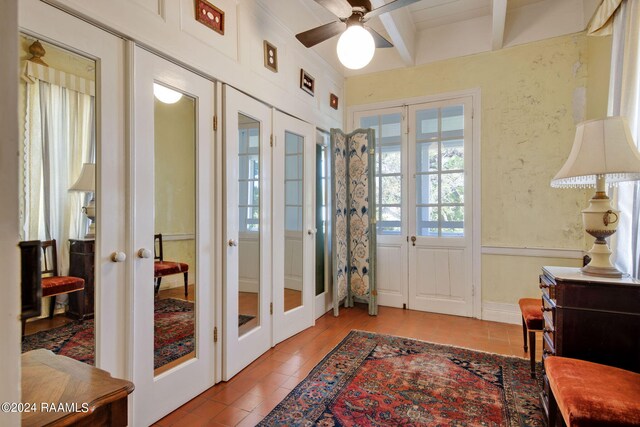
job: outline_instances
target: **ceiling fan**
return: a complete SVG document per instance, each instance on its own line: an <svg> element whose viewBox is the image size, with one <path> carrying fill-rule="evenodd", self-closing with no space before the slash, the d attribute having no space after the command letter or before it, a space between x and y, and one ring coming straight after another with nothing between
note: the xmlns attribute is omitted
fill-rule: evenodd
<svg viewBox="0 0 640 427"><path fill-rule="evenodd" d="M420 0L395 0L377 8L372 9L370 0L314 0L319 4L324 7L336 16L339 20L297 34L296 37L305 47L309 48L342 33L337 48L339 60L346 68L359 69L368 64L372 58L375 48L386 48L393 47L393 44L371 28L364 28L364 24L370 19L385 13L407 6Z"/></svg>

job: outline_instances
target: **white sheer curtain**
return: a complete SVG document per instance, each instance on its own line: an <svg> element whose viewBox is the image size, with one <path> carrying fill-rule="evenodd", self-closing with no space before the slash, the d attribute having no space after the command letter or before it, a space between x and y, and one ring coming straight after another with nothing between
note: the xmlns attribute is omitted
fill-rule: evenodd
<svg viewBox="0 0 640 427"><path fill-rule="evenodd" d="M26 103L23 174L23 201L22 230L23 240L45 240L56 239L58 243L58 255L60 274L66 274L68 270L68 238L81 238L85 234L87 225L86 218L81 212L82 206L87 204L91 194L68 192L69 188L79 176L83 163L93 163L95 158L94 97L68 88L37 79L32 79L26 86Z"/></svg>
<svg viewBox="0 0 640 427"><path fill-rule="evenodd" d="M613 38L608 112L610 116L622 116L626 117L636 144L640 144L640 0L622 0L613 15ZM614 249L616 267L640 279L640 182L620 183L615 196L621 213L619 226L612 242Z"/></svg>

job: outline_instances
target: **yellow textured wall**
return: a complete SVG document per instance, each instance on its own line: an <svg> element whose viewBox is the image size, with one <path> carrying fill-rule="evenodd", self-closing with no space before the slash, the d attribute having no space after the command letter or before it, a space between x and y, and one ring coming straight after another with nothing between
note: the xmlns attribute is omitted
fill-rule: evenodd
<svg viewBox="0 0 640 427"><path fill-rule="evenodd" d="M194 283L195 275L195 240L191 239L170 241L166 239L172 235L195 235L196 206L195 191L196 156L195 127L195 104L192 98L185 96L175 104L165 104L156 100L154 121L155 143L154 167L155 179L155 232L163 234L164 260L179 261L189 264L189 283ZM162 279L162 288L183 285L183 275L173 275Z"/></svg>
<svg viewBox="0 0 640 427"><path fill-rule="evenodd" d="M442 61L411 68L395 70L348 78L346 84L346 102L348 107L414 97L434 95L476 88L481 89L481 245L510 248L552 248L582 250L585 244L580 214L587 198L585 191L552 189L549 182L565 161L572 145L576 124L591 115L606 111L609 55L606 40L591 41L583 34L575 34L490 52ZM537 295L537 276L541 260L553 264L553 259L484 255L482 259L482 296L485 301L515 303L520 296ZM578 265L579 261L558 259L557 263ZM594 68L594 76L589 76L589 68ZM593 94L588 90L591 83L594 87ZM504 272L512 273L508 278Z"/></svg>

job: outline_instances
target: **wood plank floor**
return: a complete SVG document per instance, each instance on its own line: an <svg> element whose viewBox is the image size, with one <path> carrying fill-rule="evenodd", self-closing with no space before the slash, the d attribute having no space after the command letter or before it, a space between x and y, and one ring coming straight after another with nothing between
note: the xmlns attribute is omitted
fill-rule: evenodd
<svg viewBox="0 0 640 427"><path fill-rule="evenodd" d="M369 316L364 304L348 309L341 309L339 318L334 317L330 312L318 319L316 325L279 344L267 352L229 381L220 383L206 391L156 423L155 426L253 426L271 411L352 329L356 329L401 336L502 354L529 358L523 350L522 326L384 307L379 307L379 316ZM537 359L540 360L542 347L540 334L538 334Z"/></svg>

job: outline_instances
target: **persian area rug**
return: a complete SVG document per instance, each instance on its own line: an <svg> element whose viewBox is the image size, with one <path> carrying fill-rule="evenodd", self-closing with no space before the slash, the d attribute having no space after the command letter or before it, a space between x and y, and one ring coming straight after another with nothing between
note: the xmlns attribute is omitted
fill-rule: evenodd
<svg viewBox="0 0 640 427"><path fill-rule="evenodd" d="M193 351L194 347L194 341L193 302L169 298L155 300L154 327L155 331L154 344L154 369L162 366ZM56 353L93 365L94 361L94 320L90 319L82 323L72 322L56 328L25 336L22 342L22 352L40 348L48 349Z"/></svg>
<svg viewBox="0 0 640 427"><path fill-rule="evenodd" d="M349 335L318 364L311 372L259 425L264 426L507 426L545 426L545 421L538 399L541 386L537 380L530 378L529 361L518 357L511 357L397 337L352 330Z"/></svg>

